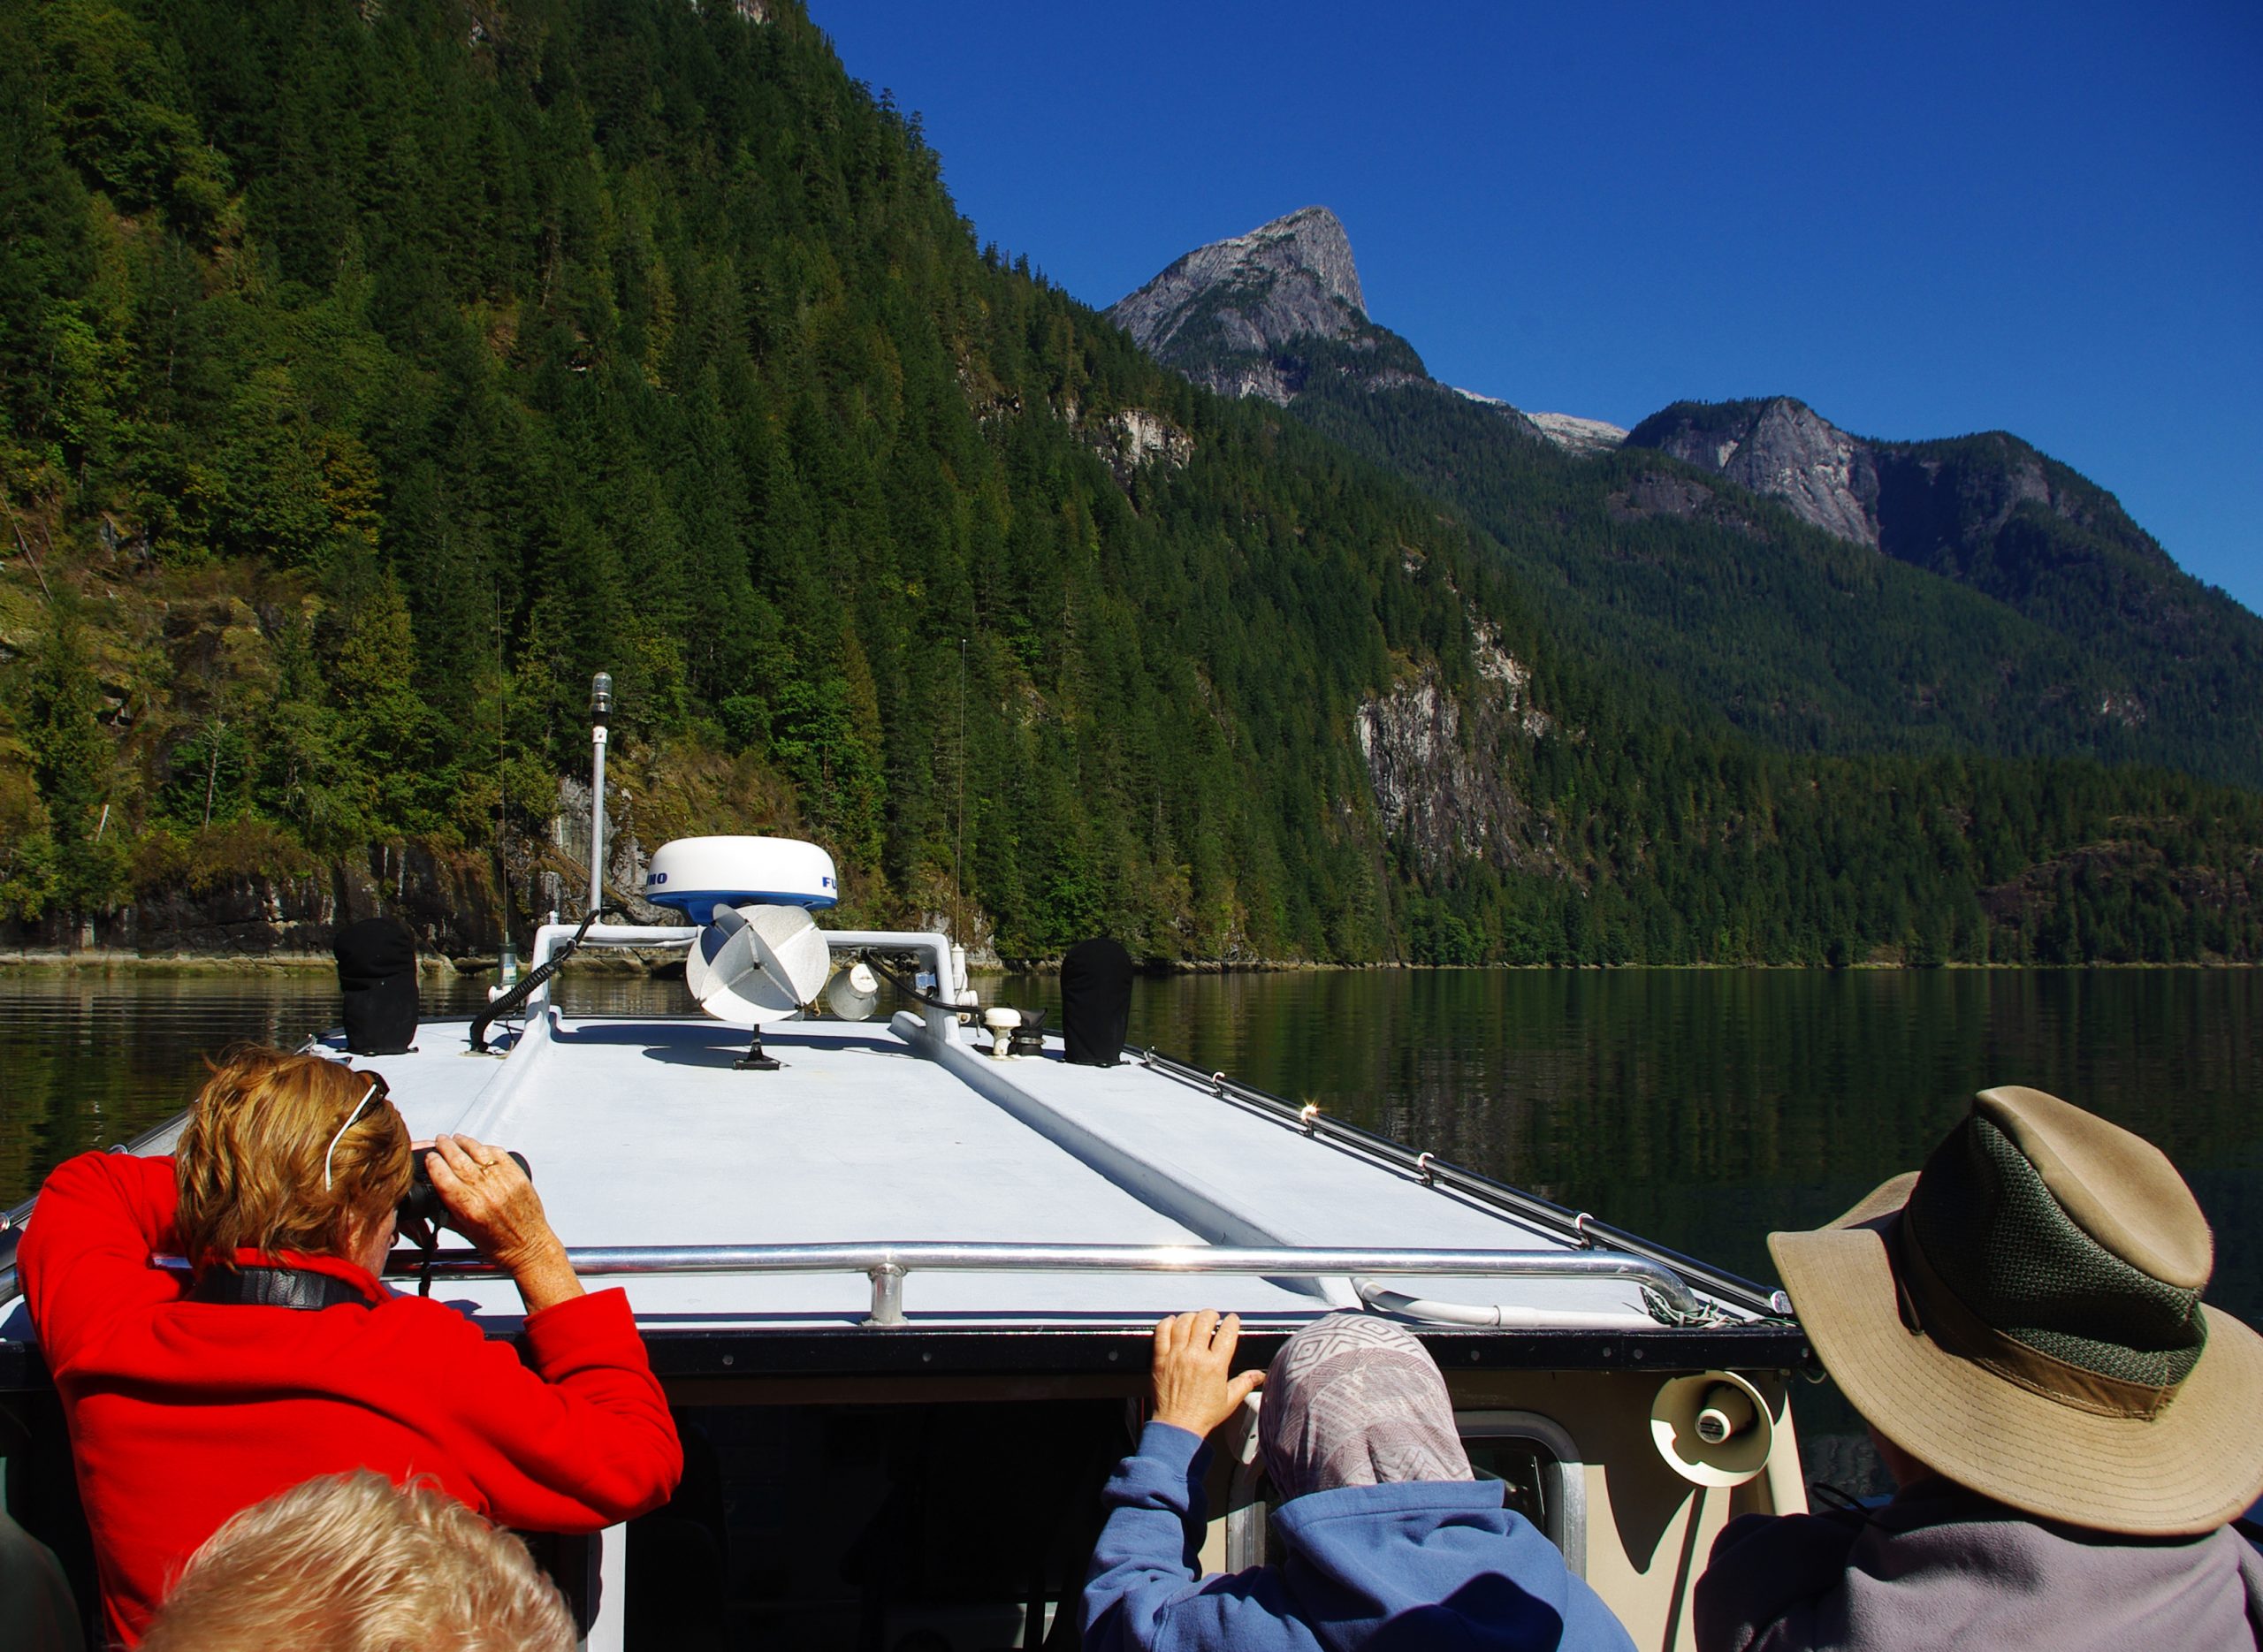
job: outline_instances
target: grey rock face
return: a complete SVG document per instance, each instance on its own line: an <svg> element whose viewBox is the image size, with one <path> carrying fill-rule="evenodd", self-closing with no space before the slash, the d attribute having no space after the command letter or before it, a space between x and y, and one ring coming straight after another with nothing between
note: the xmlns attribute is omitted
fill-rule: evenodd
<svg viewBox="0 0 2263 1652"><path fill-rule="evenodd" d="M1425 868L1436 869L1467 857L1497 860L1511 840L1509 830L1523 812L1487 742L1464 737L1462 704L1426 670L1383 698L1361 705L1355 729L1382 823L1391 840L1410 844Z"/></svg>
<svg viewBox="0 0 2263 1652"><path fill-rule="evenodd" d="M1496 864L1561 871L1525 847L1529 806L1512 790L1501 755L1509 742L1535 739L1551 730L1554 719L1529 701L1530 671L1503 648L1492 628L1472 611L1479 682L1466 700L1442 687L1435 667L1426 667L1400 681L1389 695L1367 701L1358 712L1355 732L1382 823L1391 840L1411 845L1424 869L1437 872L1463 858L1483 858Z"/></svg>
<svg viewBox="0 0 2263 1652"><path fill-rule="evenodd" d="M1525 437L1580 453L1615 447L1627 433L1603 422L1552 415L1544 427L1505 400L1446 386L1429 376L1410 343L1369 320L1348 236L1332 211L1316 205L1286 215L1248 232L1194 249L1109 308L1106 315L1157 359L1200 385L1236 399L1259 397L1284 407L1306 391L1317 374L1372 392L1413 391L1460 396L1492 409Z"/></svg>
<svg viewBox="0 0 2263 1652"><path fill-rule="evenodd" d="M1568 453L1580 455L1616 450L1625 442L1628 430L1604 421L1558 413L1529 412L1523 415L1545 438Z"/></svg>
<svg viewBox="0 0 2263 1652"><path fill-rule="evenodd" d="M1181 468L1192 458L1194 445L1192 436L1171 422L1146 409L1130 408L1119 412L1086 433L1086 441L1108 465L1119 485L1128 487L1134 474L1152 464L1160 463L1170 468Z"/></svg>
<svg viewBox="0 0 2263 1652"><path fill-rule="evenodd" d="M2057 517L2128 539L2144 559L2174 568L2106 497L2061 468L2056 474L2038 451L2002 432L1931 443L1877 442L1850 436L1795 399L1780 397L1760 401L1676 405L1642 423L1627 438L1627 445L1656 449L1731 479L1757 494L1779 499L1800 519L1837 537L1962 578L1961 562L1991 542L2023 506L2037 506Z"/></svg>
<svg viewBox="0 0 2263 1652"><path fill-rule="evenodd" d="M1799 518L1840 537L1877 549L1879 542L1878 460L1872 445L1850 436L1794 398L1779 397L1757 403L1726 423L1708 424L1691 415L1655 431L1650 420L1634 434L1634 445L1653 446L1683 461L1716 471L1756 493L1781 499Z"/></svg>
<svg viewBox="0 0 2263 1652"><path fill-rule="evenodd" d="M1338 338L1355 331L1368 319L1352 252L1343 225L1329 209L1314 205L1284 216L1248 232L1191 251L1106 312L1145 348L1167 362L1179 341L1213 350L1264 352L1301 337ZM1191 328L1202 337L1182 339Z"/></svg>

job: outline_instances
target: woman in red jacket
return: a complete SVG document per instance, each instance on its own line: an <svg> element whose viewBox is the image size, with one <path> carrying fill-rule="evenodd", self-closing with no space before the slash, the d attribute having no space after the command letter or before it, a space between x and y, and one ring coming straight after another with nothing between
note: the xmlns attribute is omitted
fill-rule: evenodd
<svg viewBox="0 0 2263 1652"><path fill-rule="evenodd" d="M19 1249L19 1272L37 1336L66 1411L80 1488L97 1554L108 1634L132 1646L186 1557L234 1512L315 1475L369 1466L402 1482L426 1475L482 1515L507 1526L568 1533L592 1531L646 1511L668 1497L682 1471L679 1438L621 1290L584 1294L529 1181L507 1154L466 1137L439 1137L426 1162L453 1225L514 1279L524 1303L526 1359L443 1304L392 1292L376 1277L393 1241L394 1208L411 1179L410 1135L378 1075L320 1056L233 1051L203 1086L171 1160L89 1152L62 1165L46 1180ZM155 1254L186 1255L194 1280L151 1265Z"/></svg>

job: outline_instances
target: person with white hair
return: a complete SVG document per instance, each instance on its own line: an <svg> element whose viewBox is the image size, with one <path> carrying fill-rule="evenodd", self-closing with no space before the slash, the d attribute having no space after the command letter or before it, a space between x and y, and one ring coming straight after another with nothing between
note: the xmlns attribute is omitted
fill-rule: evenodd
<svg viewBox="0 0 2263 1652"><path fill-rule="evenodd" d="M1086 1652L1330 1652L1441 1646L1516 1652L1633 1652L1625 1630L1540 1530L1505 1505L1502 1484L1474 1478L1459 1438L1443 1377L1428 1351L1403 1328L1373 1314L1332 1313L1288 1338L1266 1372L1229 1376L1239 1331L1238 1317L1207 1312L1165 1320L1154 1333L1153 1416L1103 1493L1107 1516L1081 1602ZM1206 1438L1262 1385L1259 1448L1279 1497L1273 1520L1290 1562L1200 1580L1190 1564L1205 1530Z"/></svg>
<svg viewBox="0 0 2263 1652"><path fill-rule="evenodd" d="M557 1589L537 1568L524 1543L424 1481L397 1487L383 1474L362 1470L309 1481L231 1517L192 1557L141 1642L146 1652L573 1652L576 1627Z"/></svg>

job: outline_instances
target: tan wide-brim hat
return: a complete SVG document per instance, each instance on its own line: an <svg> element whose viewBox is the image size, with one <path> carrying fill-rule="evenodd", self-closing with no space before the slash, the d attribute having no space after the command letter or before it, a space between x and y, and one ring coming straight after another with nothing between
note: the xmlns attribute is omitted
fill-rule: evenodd
<svg viewBox="0 0 2263 1652"><path fill-rule="evenodd" d="M2153 1416L2109 1415L2038 1391L1938 1342L1912 1302L1899 1224L1920 1179L1916 1172L1893 1178L1822 1230L1772 1234L1768 1244L1802 1326L1831 1376L1863 1419L1892 1442L1947 1478L2031 1515L2106 1531L2167 1536L2206 1533L2244 1513L2263 1492L2263 1339L2236 1318L2205 1305L2206 1342L2197 1360ZM2085 1237L2123 1218L2145 1239L2155 1212L2104 1209L2124 1198L2110 1160L2083 1164L2076 1151L2053 1160L2047 1140L2039 1147L2054 1197ZM2167 1161L2137 1138L2035 1091L1985 1092L1979 1100L2024 1111L2032 1141L2066 1121L2041 1102L2143 1148L2174 1179ZM2059 1196L2067 1159L2090 1185L2071 1200Z"/></svg>

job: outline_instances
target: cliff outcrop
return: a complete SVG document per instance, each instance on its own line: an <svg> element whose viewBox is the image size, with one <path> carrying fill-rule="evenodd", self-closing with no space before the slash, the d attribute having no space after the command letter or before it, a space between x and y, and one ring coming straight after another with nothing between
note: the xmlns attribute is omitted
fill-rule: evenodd
<svg viewBox="0 0 2263 1652"><path fill-rule="evenodd" d="M499 916L491 872L484 856L409 842L301 869L246 869L148 887L112 910L76 921L57 913L37 921L0 920L0 951L33 954L91 951L149 958L243 959L328 953L339 927L370 916L393 915L408 925L424 955L456 957L494 953L500 942ZM525 916L514 926L524 938Z"/></svg>
<svg viewBox="0 0 2263 1652"><path fill-rule="evenodd" d="M1509 779L1522 767L1512 761L1512 742L1528 744L1551 731L1555 719L1532 700L1532 672L1505 648L1494 628L1473 610L1469 613L1476 681L1459 695L1444 684L1435 665L1410 670L1388 695L1369 698L1359 710L1355 732L1381 823L1389 840L1409 848L1426 875L1436 876L1467 860L1561 876L1565 869L1541 849L1548 834Z"/></svg>
<svg viewBox="0 0 2263 1652"><path fill-rule="evenodd" d="M2121 549L2167 573L2175 564L2122 510L2111 496L2019 438L2000 431L1942 441L1887 442L1853 437L1794 397L1741 401L1676 403L1645 420L1626 437L1626 446L1653 449L1723 476L1756 493L1780 500L1796 517L1834 536L1952 575L1968 574L1976 552L2002 531L2023 507L2117 542Z"/></svg>

